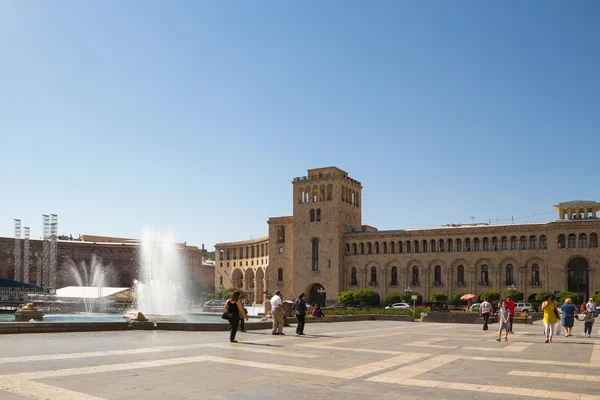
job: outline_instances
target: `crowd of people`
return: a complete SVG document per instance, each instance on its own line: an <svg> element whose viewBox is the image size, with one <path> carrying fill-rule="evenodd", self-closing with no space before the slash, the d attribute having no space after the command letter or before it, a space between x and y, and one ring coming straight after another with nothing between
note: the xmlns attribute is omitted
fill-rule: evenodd
<svg viewBox="0 0 600 400"><path fill-rule="evenodd" d="M227 319L230 325L230 342L237 343L236 336L239 325L241 332L246 332L243 322L248 320L248 312L243 303L245 297L239 290L234 290L224 306L225 310L223 318ZM270 313L273 319L272 335L284 335L283 330L285 322L284 318L283 301L280 290L277 290L270 300L271 309ZM308 312L308 307L304 299L306 294L301 292L294 302L293 308L293 312L298 321L296 332L297 335L304 335L305 319ZM320 304L316 303L312 307L311 315L316 318L325 317Z"/></svg>
<svg viewBox="0 0 600 400"><path fill-rule="evenodd" d="M561 326L565 332L564 337L573 337L572 330L575 320L583 321L584 327L584 336L591 337L592 329L593 325L598 314L598 309L596 304L591 297L588 302L583 304L579 310L573 303L571 298L567 298L564 303L560 307L554 302L553 295L548 294L541 305L543 316L545 343L552 343L553 337ZM497 341L501 341L504 332L504 341L508 341L508 334L514 334L513 327L516 303L508 296L505 300L502 301L500 307L496 312L499 327ZM480 306L479 313L483 320L483 330L489 330L489 320L495 309L486 297Z"/></svg>

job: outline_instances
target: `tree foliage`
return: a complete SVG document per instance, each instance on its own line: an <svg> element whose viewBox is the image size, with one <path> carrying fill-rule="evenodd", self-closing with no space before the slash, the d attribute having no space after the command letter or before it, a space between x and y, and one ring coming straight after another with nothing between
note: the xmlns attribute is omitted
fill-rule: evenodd
<svg viewBox="0 0 600 400"><path fill-rule="evenodd" d="M356 304L356 300L355 296L356 292L352 291L341 291L337 299L338 303L348 306L351 306Z"/></svg>
<svg viewBox="0 0 600 400"><path fill-rule="evenodd" d="M376 292L372 289L366 288L367 289L362 289L355 293L355 301L361 305L373 306L378 305L378 296Z"/></svg>
<svg viewBox="0 0 600 400"><path fill-rule="evenodd" d="M522 291L516 290L506 290L502 295L502 299L506 299L510 296L512 300L516 302L522 301L524 297L524 293Z"/></svg>
<svg viewBox="0 0 600 400"><path fill-rule="evenodd" d="M500 299L500 295L498 292L494 291L486 291L482 293L481 293L479 297L479 298L482 302L487 297L490 302L497 301Z"/></svg>
<svg viewBox="0 0 600 400"><path fill-rule="evenodd" d="M450 296L450 301L455 304L466 304L467 302L459 299L464 295L468 293L466 292L461 291L459 292L453 292Z"/></svg>
<svg viewBox="0 0 600 400"><path fill-rule="evenodd" d="M430 295L430 300L433 301L445 301L448 299L448 295L446 293L442 292L432 292Z"/></svg>
<svg viewBox="0 0 600 400"><path fill-rule="evenodd" d="M537 293L536 297L536 301L540 302L544 301L547 296L549 295L553 295L553 292L547 291L541 291Z"/></svg>
<svg viewBox="0 0 600 400"><path fill-rule="evenodd" d="M567 299L565 298L569 298L577 300L578 296L578 294L573 292L565 291L560 291L556 296L556 300L559 302L563 302Z"/></svg>
<svg viewBox="0 0 600 400"><path fill-rule="evenodd" d="M395 292L388 292L384 297L384 302L389 305L396 303L404 302L403 298L399 293Z"/></svg>

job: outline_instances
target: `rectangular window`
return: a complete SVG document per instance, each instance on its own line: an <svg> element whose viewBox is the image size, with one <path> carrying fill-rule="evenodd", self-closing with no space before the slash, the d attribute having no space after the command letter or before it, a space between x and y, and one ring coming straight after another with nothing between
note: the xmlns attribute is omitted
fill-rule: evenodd
<svg viewBox="0 0 600 400"><path fill-rule="evenodd" d="M283 254L283 248L281 245L279 248L279 254Z"/></svg>

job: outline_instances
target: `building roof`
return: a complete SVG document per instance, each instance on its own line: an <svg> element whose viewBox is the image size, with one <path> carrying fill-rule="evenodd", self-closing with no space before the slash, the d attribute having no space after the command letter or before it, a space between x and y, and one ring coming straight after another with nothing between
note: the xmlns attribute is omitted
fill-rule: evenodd
<svg viewBox="0 0 600 400"><path fill-rule="evenodd" d="M572 201L562 202L557 205L553 206L556 207L564 207L581 206L600 205L598 202L590 200L574 200Z"/></svg>
<svg viewBox="0 0 600 400"><path fill-rule="evenodd" d="M62 288L56 290L56 297L63 299L94 299L110 297L118 293L130 290L130 288L124 287L96 287L74 286L70 286Z"/></svg>
<svg viewBox="0 0 600 400"><path fill-rule="evenodd" d="M0 287L16 287L20 288L37 289L43 289L35 285L25 283L18 281L12 280L5 278L0 278Z"/></svg>

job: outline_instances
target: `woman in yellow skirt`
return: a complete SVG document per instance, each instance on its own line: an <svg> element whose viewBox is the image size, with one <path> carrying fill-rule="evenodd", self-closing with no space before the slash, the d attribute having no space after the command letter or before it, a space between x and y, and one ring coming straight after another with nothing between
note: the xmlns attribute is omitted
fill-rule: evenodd
<svg viewBox="0 0 600 400"><path fill-rule="evenodd" d="M543 318L545 337L546 338L545 343L551 343L553 336L556 324L558 323L558 312L555 304L552 299L553 295L549 294L545 299L545 300L542 304Z"/></svg>

